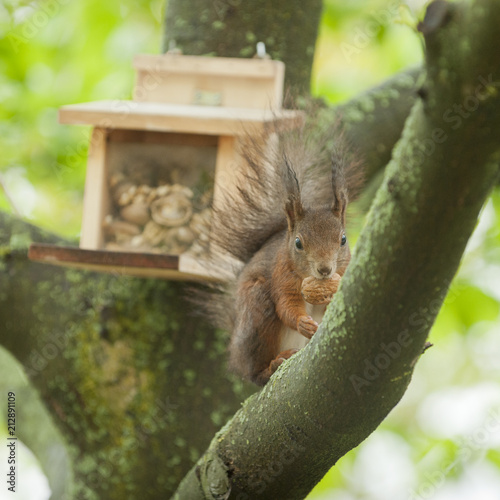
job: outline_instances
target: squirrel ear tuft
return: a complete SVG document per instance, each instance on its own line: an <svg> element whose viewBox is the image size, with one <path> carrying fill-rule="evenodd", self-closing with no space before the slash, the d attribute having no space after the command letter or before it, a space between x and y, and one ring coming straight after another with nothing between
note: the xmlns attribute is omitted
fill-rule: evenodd
<svg viewBox="0 0 500 500"><path fill-rule="evenodd" d="M334 190L334 200L332 204L332 210L335 215L341 219L343 225L345 225L345 214L347 203L347 198L346 193L344 188L340 190Z"/></svg>
<svg viewBox="0 0 500 500"><path fill-rule="evenodd" d="M303 207L301 199L300 188L296 174L287 157L283 154L284 166L284 183L286 191L285 211L287 218L289 230L293 230L297 222L303 215Z"/></svg>
<svg viewBox="0 0 500 500"><path fill-rule="evenodd" d="M342 162L337 162L334 154L332 157L332 181L333 195L332 210L335 215L339 217L345 226L345 213L348 201L346 182L343 170Z"/></svg>

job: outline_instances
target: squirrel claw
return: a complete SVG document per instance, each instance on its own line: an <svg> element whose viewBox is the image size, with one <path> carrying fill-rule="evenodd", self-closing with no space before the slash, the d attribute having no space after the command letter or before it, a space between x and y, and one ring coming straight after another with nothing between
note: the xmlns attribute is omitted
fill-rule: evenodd
<svg viewBox="0 0 500 500"><path fill-rule="evenodd" d="M309 339L311 339L314 334L317 330L319 325L311 316L300 316L297 325L297 331L302 335Z"/></svg>
<svg viewBox="0 0 500 500"><path fill-rule="evenodd" d="M270 369L271 373L274 373L283 362L287 359L288 359L297 352L298 352L298 349L289 349L284 351L283 351L278 354L275 359L272 360L270 364Z"/></svg>

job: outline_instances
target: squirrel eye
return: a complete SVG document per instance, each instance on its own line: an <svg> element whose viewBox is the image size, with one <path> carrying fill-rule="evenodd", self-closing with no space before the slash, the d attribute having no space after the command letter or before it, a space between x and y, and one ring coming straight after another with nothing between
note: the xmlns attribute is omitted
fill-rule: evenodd
<svg viewBox="0 0 500 500"><path fill-rule="evenodd" d="M296 237L295 242L295 247L299 250L303 250L303 246L302 242L299 237Z"/></svg>
<svg viewBox="0 0 500 500"><path fill-rule="evenodd" d="M344 246L347 242L347 238L344 232L341 239L341 246Z"/></svg>

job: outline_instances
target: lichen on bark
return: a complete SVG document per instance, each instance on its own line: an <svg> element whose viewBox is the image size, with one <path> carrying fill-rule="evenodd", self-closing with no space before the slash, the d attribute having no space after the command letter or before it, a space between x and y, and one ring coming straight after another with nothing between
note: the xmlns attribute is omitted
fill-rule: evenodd
<svg viewBox="0 0 500 500"><path fill-rule="evenodd" d="M214 331L200 318L189 314L186 299L189 289L185 284L71 270L28 262L26 252L30 241L47 242L55 239L18 220L0 214L3 272L0 276L0 319L5 326L1 343L20 361L32 383L40 394L68 446L74 477L73 493L76 498L153 498L173 492L179 479L197 458L209 441L210 437L253 389L245 386L226 372L226 339L224 333ZM22 240L13 251L10 242L21 241L17 235L22 235Z"/></svg>

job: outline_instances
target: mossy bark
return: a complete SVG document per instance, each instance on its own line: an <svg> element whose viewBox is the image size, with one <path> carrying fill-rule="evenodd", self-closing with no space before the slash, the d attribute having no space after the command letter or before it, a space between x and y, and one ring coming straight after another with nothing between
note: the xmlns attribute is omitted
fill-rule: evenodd
<svg viewBox="0 0 500 500"><path fill-rule="evenodd" d="M252 396L225 427L215 436L206 454L180 485L176 499L216 498L209 484L227 485L225 493L230 498L302 499L338 459L361 442L375 429L402 397L410 381L414 367L422 352L427 335L443 301L483 204L499 175L500 151L500 62L495 47L500 16L500 4L493 0L480 0L458 4L437 0L429 6L425 20L420 27L427 44L426 78L376 197L347 272L319 330L307 347L282 365L261 392Z"/></svg>
<svg viewBox="0 0 500 500"><path fill-rule="evenodd" d="M27 262L27 246L30 241L54 241L51 237L24 223L0 213L1 238L0 315L2 345L15 356L38 391L67 443L74 473L73 498L92 499L158 498L173 492L179 480L209 443L210 437L238 407L240 401L254 390L228 375L226 369L226 339L224 334L215 331L193 313L186 299L190 289L186 284L113 275L96 274ZM24 404L20 399L18 406L21 413Z"/></svg>
<svg viewBox="0 0 500 500"><path fill-rule="evenodd" d="M283 61L286 65L286 87L295 95L308 94L310 85L311 70L322 7L322 0L290 0L256 0L252 1L236 0L169 0L166 15L164 43L164 51L173 46L181 49L185 55L214 55L218 56L247 58L255 56L257 42L264 42L268 54L274 59Z"/></svg>

